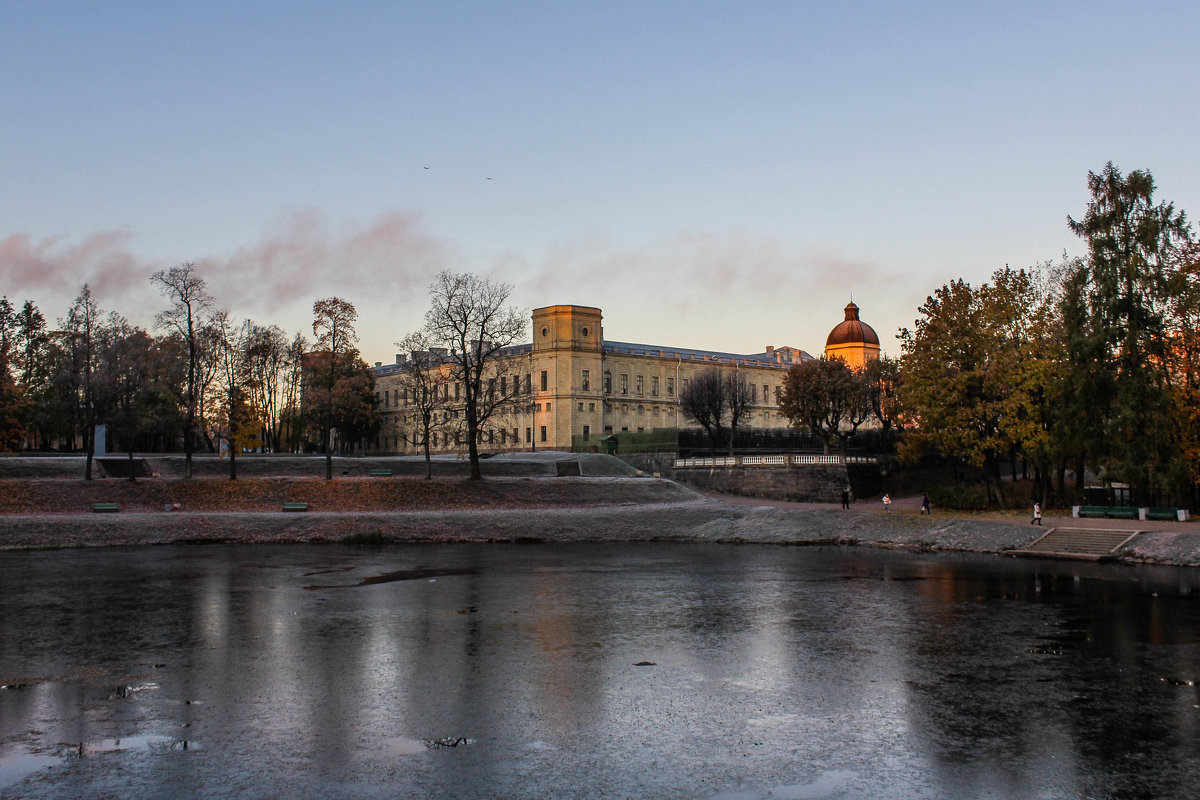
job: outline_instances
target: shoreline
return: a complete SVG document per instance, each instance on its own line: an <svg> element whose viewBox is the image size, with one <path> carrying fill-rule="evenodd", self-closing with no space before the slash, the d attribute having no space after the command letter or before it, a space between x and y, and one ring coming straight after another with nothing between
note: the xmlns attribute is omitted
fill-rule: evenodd
<svg viewBox="0 0 1200 800"><path fill-rule="evenodd" d="M351 537L361 542L384 544L426 543L693 542L740 544L867 546L925 552L950 551L1000 554L1025 547L1058 523L1086 527L1095 520L1047 519L1045 528L1003 519L940 512L922 517L903 511L852 510L795 503L757 502L752 498L699 496L679 501L677 485L663 480L673 498L669 503L648 501L650 479L630 479L638 484L639 500L608 502L586 502L575 505L482 507L460 509L315 511L296 513L250 510L33 514L0 514L0 551L213 543L340 543ZM1143 532L1108 560L1121 563L1200 567L1200 536L1186 522L1175 529L1151 530L1124 521L1108 528Z"/></svg>

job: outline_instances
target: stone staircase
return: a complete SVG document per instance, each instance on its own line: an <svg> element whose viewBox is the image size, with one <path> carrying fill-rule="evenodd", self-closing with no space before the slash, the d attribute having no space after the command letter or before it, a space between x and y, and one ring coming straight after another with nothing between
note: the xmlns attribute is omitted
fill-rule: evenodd
<svg viewBox="0 0 1200 800"><path fill-rule="evenodd" d="M1067 527L1057 527L1051 529L1023 550L1011 551L1013 555L1038 556L1098 560L1107 557L1138 535L1140 531L1094 529Z"/></svg>

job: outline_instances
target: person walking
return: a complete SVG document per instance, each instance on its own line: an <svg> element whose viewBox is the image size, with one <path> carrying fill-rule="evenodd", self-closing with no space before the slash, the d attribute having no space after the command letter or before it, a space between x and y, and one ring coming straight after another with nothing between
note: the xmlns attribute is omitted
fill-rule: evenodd
<svg viewBox="0 0 1200 800"><path fill-rule="evenodd" d="M1041 507L1039 502L1035 502L1033 508L1033 515L1031 520L1031 524L1037 524L1038 526L1042 526L1042 514Z"/></svg>
<svg viewBox="0 0 1200 800"><path fill-rule="evenodd" d="M891 499L889 494L885 493L882 499L883 505L885 512L890 510Z"/></svg>
<svg viewBox="0 0 1200 800"><path fill-rule="evenodd" d="M841 496L842 508L848 510L850 507L850 491L848 487L842 491Z"/></svg>
<svg viewBox="0 0 1200 800"><path fill-rule="evenodd" d="M926 492L923 495L921 507L921 514L931 514L930 501Z"/></svg>

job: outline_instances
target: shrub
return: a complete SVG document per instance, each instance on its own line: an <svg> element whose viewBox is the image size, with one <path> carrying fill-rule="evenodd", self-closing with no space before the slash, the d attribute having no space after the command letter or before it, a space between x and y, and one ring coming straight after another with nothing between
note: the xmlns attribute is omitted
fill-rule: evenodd
<svg viewBox="0 0 1200 800"><path fill-rule="evenodd" d="M957 510L982 510L987 506L984 494L978 487L966 484L959 484L958 486L948 487L931 487L930 496L933 506Z"/></svg>

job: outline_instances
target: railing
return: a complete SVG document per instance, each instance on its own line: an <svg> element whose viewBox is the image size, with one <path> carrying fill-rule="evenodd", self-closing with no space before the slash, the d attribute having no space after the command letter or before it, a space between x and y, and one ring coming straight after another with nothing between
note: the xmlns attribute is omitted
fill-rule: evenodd
<svg viewBox="0 0 1200 800"><path fill-rule="evenodd" d="M857 464L876 463L876 456L851 456L844 458L840 455L796 454L790 455L737 456L727 457L704 457L675 459L674 468L748 466L823 466L827 465L840 466L847 463Z"/></svg>

